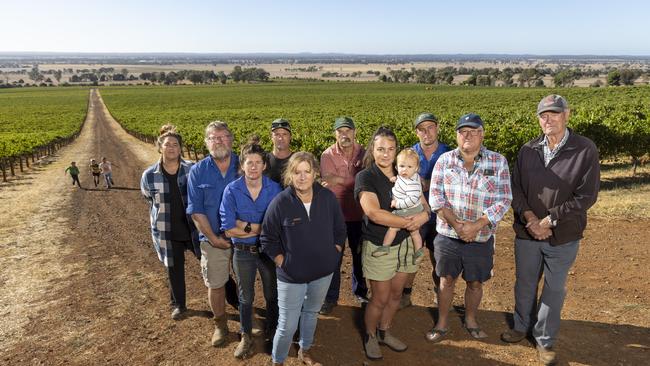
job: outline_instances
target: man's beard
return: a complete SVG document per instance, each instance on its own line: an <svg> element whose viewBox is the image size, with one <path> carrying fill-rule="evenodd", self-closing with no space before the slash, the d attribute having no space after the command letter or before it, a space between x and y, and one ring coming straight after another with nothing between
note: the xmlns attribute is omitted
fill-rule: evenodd
<svg viewBox="0 0 650 366"><path fill-rule="evenodd" d="M229 157L231 153L230 149L224 146L218 146L211 154L215 159L219 160L223 160Z"/></svg>

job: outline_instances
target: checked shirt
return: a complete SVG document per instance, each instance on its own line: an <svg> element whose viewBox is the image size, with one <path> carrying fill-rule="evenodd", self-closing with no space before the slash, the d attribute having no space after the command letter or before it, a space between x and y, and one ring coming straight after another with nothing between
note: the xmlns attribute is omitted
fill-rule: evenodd
<svg viewBox="0 0 650 366"><path fill-rule="evenodd" d="M474 241L479 242L486 242L496 231L497 224L503 217L509 208L512 200L509 169L506 159L501 155L482 147L475 161L472 173L466 170L458 148L442 155L438 160L432 172L429 200L432 212L444 207L451 209L458 218L465 221L476 221L485 214L491 223L481 229ZM460 239L452 226L448 224L438 214L436 228L437 232L448 237Z"/></svg>

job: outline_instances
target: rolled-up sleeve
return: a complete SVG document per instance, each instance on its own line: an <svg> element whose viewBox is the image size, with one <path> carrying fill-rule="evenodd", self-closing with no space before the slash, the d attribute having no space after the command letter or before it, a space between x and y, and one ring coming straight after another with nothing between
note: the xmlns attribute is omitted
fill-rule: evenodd
<svg viewBox="0 0 650 366"><path fill-rule="evenodd" d="M497 178L498 176L496 194L494 204L490 205L484 212L493 227L495 226L501 221L508 210L512 201L511 181L508 164L506 158L501 158L499 161L498 171Z"/></svg>
<svg viewBox="0 0 650 366"><path fill-rule="evenodd" d="M235 194L231 187L227 186L224 191L219 211L220 215L221 225L220 230L225 231L234 228L236 225L236 217L237 207Z"/></svg>
<svg viewBox="0 0 650 366"><path fill-rule="evenodd" d="M429 194L429 204L432 211L435 212L440 209L444 207L451 207L447 201L445 196L444 183L444 170L447 163L447 155L443 155L436 163L432 171Z"/></svg>
<svg viewBox="0 0 650 366"><path fill-rule="evenodd" d="M190 215L197 213L200 214L207 214L204 205L204 194L203 190L198 187L200 183L199 178L198 163L191 168L189 173L187 185L188 191L188 204L186 212Z"/></svg>

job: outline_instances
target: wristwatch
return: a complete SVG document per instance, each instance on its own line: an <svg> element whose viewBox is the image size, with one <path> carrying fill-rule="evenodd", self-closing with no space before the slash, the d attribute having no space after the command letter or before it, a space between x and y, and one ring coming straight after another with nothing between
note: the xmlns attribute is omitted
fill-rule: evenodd
<svg viewBox="0 0 650 366"><path fill-rule="evenodd" d="M244 226L244 230L246 233L250 233L252 230L251 223L249 222L248 221L245 227Z"/></svg>

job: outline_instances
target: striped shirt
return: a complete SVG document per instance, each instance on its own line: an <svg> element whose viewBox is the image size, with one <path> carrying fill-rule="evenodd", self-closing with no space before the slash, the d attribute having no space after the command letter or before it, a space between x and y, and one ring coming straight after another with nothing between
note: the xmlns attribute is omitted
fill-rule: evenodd
<svg viewBox="0 0 650 366"><path fill-rule="evenodd" d="M415 207L420 203L420 198L422 195L422 188L419 176L416 172L411 178L405 178L399 175L396 176L396 181L392 189L393 200L395 198L395 209L405 209Z"/></svg>
<svg viewBox="0 0 650 366"><path fill-rule="evenodd" d="M482 147L475 161L472 172L467 171L458 148L442 155L437 162L432 173L429 201L432 211L436 211L444 207L451 209L460 220L475 222L485 214L491 223L479 231L474 241L479 242L486 242L496 232L497 224L509 209L512 198L509 169L506 159L501 155ZM453 228L438 215L436 229L439 234L458 239L460 238Z"/></svg>

